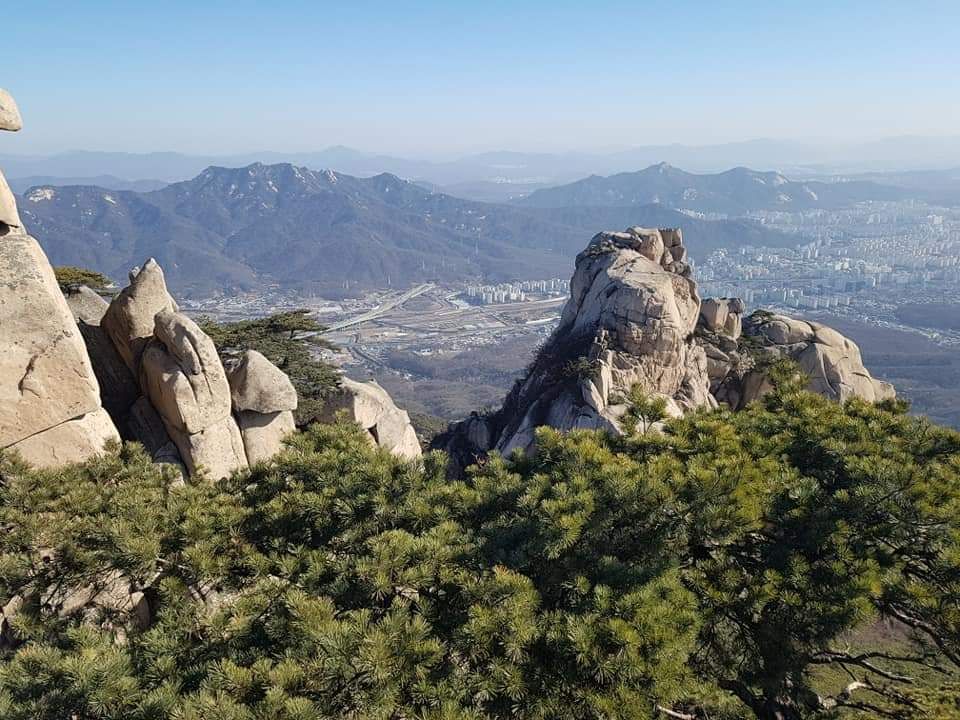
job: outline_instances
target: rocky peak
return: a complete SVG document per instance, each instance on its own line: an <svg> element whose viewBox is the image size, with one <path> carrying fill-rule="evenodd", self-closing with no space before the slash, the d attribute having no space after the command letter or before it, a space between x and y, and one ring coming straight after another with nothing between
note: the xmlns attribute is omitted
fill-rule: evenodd
<svg viewBox="0 0 960 720"><path fill-rule="evenodd" d="M518 380L499 412L485 416L474 414L436 439L434 446L449 451L453 473L488 451L531 450L536 427L547 425L558 429L599 428L622 433L621 419L628 408L626 398L634 388L665 401L667 414L676 416L696 408L725 404L737 410L760 397L771 387L767 373L773 361L784 357L796 361L809 378L810 390L840 401L856 396L873 402L894 396L892 387L870 377L853 342L824 325L759 311L744 318L745 305L739 298L699 299L679 229L632 228L622 232L599 232L577 257L570 295L555 332L536 357L526 376Z"/></svg>
<svg viewBox="0 0 960 720"><path fill-rule="evenodd" d="M474 417L439 441L455 458L478 454L473 439L486 438L490 447L506 453L516 449L531 450L537 426L548 425L560 429L601 428L620 433L620 419L627 409L626 398L634 385L666 401L669 413L678 414L695 407L715 405L706 371L706 355L692 337L700 314L700 300L687 263L681 232L677 229L654 229L634 227L622 232L599 232L577 258L569 298L556 331L540 352L526 377L517 383L499 412L486 418Z"/></svg>

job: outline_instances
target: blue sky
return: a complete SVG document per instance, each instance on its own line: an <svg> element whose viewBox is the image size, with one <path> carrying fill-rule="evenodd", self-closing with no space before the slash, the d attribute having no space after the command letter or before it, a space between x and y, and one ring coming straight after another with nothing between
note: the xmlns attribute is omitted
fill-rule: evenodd
<svg viewBox="0 0 960 720"><path fill-rule="evenodd" d="M871 139L899 134L960 135L960 1L732 2L548 2L516 0L512 2L314 2L180 1L36 0L5 4L1 84L14 92L24 114L25 132L0 139L0 152L49 152L70 149L212 153L315 150L338 143L367 150L440 157L481 150L584 150L664 143L704 144L758 138Z"/></svg>

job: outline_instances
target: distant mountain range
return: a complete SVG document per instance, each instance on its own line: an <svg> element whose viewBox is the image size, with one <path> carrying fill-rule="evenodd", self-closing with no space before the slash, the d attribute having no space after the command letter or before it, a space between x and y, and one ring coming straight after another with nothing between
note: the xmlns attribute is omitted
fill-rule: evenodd
<svg viewBox="0 0 960 720"><path fill-rule="evenodd" d="M795 211L814 208L836 208L867 200L901 200L909 195L905 189L881 185L866 181L828 183L815 181L795 182L776 172L759 172L742 167L715 174L693 174L662 162L637 172L623 173L607 177L593 176L565 185L537 190L529 195L516 201L517 205L544 208L581 207L617 207L654 204L700 212L739 216L754 210L784 210Z"/></svg>
<svg viewBox="0 0 960 720"><path fill-rule="evenodd" d="M32 187L40 185L58 185L62 186L77 185L91 185L111 190L131 190L139 192L147 192L160 189L169 183L158 180L127 180L110 175L100 175L91 177L29 176L9 179L9 184L15 193L21 193Z"/></svg>
<svg viewBox="0 0 960 720"><path fill-rule="evenodd" d="M551 209L518 207L465 200L429 190L386 173L367 178L282 164L253 164L242 168L209 167L194 178L149 192L119 191L93 186L36 186L23 193L19 202L24 221L55 263L89 266L122 281L130 267L153 255L161 262L173 287L180 293L198 295L274 284L333 296L371 288L400 287L423 281L536 279L567 275L572 258L597 230L635 225L682 227L694 259L717 247L745 245L790 246L797 239L754 224L737 221L708 222L690 217L662 205Z"/></svg>
<svg viewBox="0 0 960 720"><path fill-rule="evenodd" d="M259 161L270 163L290 163L315 169L332 168L356 176L370 176L386 172L408 179L428 182L448 193L473 199L504 201L541 186L568 183L592 174L605 175L628 172L664 161L694 172L717 172L736 166L775 168L794 179L813 175L960 168L960 136L928 138L907 136L860 143L819 143L762 139L714 145L650 145L600 152L537 153L521 152L485 152L445 161L436 161L365 152L337 145L320 151L286 153L262 152L227 155L189 155L172 152L134 153L75 151L49 155L0 155L0 164L8 179L38 177L57 178L56 184L70 184L61 179L110 175L126 181L148 179L172 182L190 179L209 166L240 167Z"/></svg>

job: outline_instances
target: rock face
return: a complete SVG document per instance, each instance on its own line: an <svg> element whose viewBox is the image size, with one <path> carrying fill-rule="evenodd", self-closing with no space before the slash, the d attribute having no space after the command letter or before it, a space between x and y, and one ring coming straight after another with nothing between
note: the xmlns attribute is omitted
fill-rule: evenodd
<svg viewBox="0 0 960 720"><path fill-rule="evenodd" d="M136 438L130 428L130 409L140 395L140 389L132 373L120 357L109 337L100 324L109 305L105 299L86 286L78 286L65 291L65 297L85 343L100 389L101 403L114 421L122 437L126 439Z"/></svg>
<svg viewBox="0 0 960 720"><path fill-rule="evenodd" d="M82 338L48 260L37 242L20 227L14 200L5 182L0 182L0 287L0 448L16 450L26 460L37 466L50 467L84 460L103 451L106 441L120 440L115 426L101 407L99 386ZM10 96L0 90L0 129L15 130L20 128L19 114Z"/></svg>
<svg viewBox="0 0 960 720"><path fill-rule="evenodd" d="M386 391L373 381L363 383L342 377L340 389L326 400L320 422L335 422L339 413L344 413L347 419L358 424L369 432L372 441L401 458L413 459L421 457L422 453L415 431L406 412L396 406Z"/></svg>
<svg viewBox="0 0 960 720"><path fill-rule="evenodd" d="M646 395L665 399L667 415L678 416L696 407L715 407L721 402L739 410L772 387L766 371L772 360L783 357L795 360L810 378L809 389L840 401L856 396L872 401L894 396L892 386L871 378L854 343L824 325L761 312L744 319L744 303L736 298L700 300L687 261L680 230L632 228L624 232L598 233L577 259L570 295L555 333L540 352L527 375L516 383L500 411L488 416L472 415L435 439L433 446L448 452L453 476L488 451L532 450L537 427L546 425L562 430L591 427L621 433L620 420L627 408L625 397L636 386Z"/></svg>
<svg viewBox="0 0 960 720"><path fill-rule="evenodd" d="M232 405L240 429L247 460L251 464L267 460L281 450L283 438L295 430L293 411L297 408L298 400L296 391L288 377L259 352L248 350L226 366L227 378L230 386Z"/></svg>
<svg viewBox="0 0 960 720"><path fill-rule="evenodd" d="M841 402L856 396L871 402L892 398L896 395L893 386L873 378L863 364L859 349L855 343L834 330L818 322L800 320L783 315L757 311L744 320L742 338L716 332L715 325L704 318L698 331L698 340L707 354L712 391L719 401L739 410L760 397L772 388L765 370L774 360L785 358L795 361L808 377L808 390Z"/></svg>

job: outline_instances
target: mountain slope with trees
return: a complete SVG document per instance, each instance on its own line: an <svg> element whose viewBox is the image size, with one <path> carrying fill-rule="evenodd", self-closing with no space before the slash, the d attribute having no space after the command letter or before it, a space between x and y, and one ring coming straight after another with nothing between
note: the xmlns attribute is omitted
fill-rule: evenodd
<svg viewBox="0 0 960 720"><path fill-rule="evenodd" d="M318 172L291 165L257 164L242 168L208 168L192 180L175 183L154 192L113 191L91 186L38 186L25 191L19 205L26 221L54 264L88 266L121 282L130 268L152 255L164 266L171 287L180 294L207 294L222 290L255 288L270 284L331 294L433 281L539 279L567 275L570 261L580 249L584 230L602 226L653 225L682 227L691 231L693 253L736 244L790 245L795 239L751 223L706 223L660 206L553 212L469 201L434 192L388 174L363 179L328 171Z"/></svg>
<svg viewBox="0 0 960 720"><path fill-rule="evenodd" d="M0 669L0 715L5 718L198 719L369 717L382 718L755 718L785 720L850 713L865 717L956 717L960 627L960 435L903 414L898 404L835 403L803 391L793 369L782 368L773 392L743 412L700 412L666 422L665 432L613 437L598 431L539 432L537 455L509 460L493 456L461 481L447 481L439 453L411 465L378 451L353 427L316 425L296 437L278 459L216 484L178 485L133 445L82 466L37 473L6 457L0 466L0 601L20 610L5 618ZM65 602L65 589L96 582L118 571L143 590L150 606L147 622L91 604ZM896 644L875 645L864 632L882 621L894 629ZM637 415L652 411L640 397Z"/></svg>

